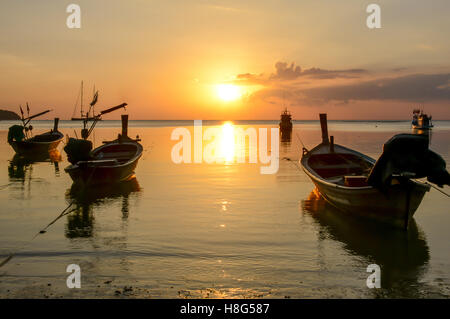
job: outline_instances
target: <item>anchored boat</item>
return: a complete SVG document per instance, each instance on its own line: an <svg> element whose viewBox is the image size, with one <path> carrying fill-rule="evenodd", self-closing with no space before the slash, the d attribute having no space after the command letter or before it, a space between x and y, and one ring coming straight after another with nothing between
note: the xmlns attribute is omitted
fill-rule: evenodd
<svg viewBox="0 0 450 319"><path fill-rule="evenodd" d="M425 130L430 129L433 127L432 121L432 117L431 115L429 116L422 111L424 110L414 109L413 112L412 128L415 129L421 129Z"/></svg>
<svg viewBox="0 0 450 319"><path fill-rule="evenodd" d="M53 130L38 135L32 136L33 126L29 124L31 120L35 118L50 112L50 109L31 116L29 114L29 107L27 103L27 109L28 115L26 118L22 109L20 106L22 125L14 125L9 128L8 135L8 143L10 144L17 154L27 156L31 155L36 156L42 155L44 156L48 155L48 153L57 148L58 144L60 143L64 136L61 132L58 131L58 127L59 119L55 117Z"/></svg>
<svg viewBox="0 0 450 319"><path fill-rule="evenodd" d="M286 108L281 115L280 123L279 124L281 136L283 141L288 140L290 140L293 127L291 120L292 117L290 113Z"/></svg>
<svg viewBox="0 0 450 319"><path fill-rule="evenodd" d="M92 150L92 143L87 139L96 123L95 119L89 131L85 126L82 132L83 139L75 139L71 138L64 149L68 155L68 159L72 164L64 170L70 175L74 183L86 186L90 185L107 184L115 183L131 179L134 175L134 171L141 156L143 151L143 147L139 142L140 138L132 139L127 135L128 119L128 115L122 115L122 132L116 140L103 142L105 144ZM99 118L103 114L111 112L126 105L125 103L100 113L94 118Z"/></svg>
<svg viewBox="0 0 450 319"><path fill-rule="evenodd" d="M381 157L376 161L368 156L356 151L334 143L334 136L328 137L326 114L320 114L322 133L322 143L308 151L304 147L301 163L303 169L310 178L324 199L340 210L354 214L375 219L407 230L411 219L421 202L425 194L431 188L428 184L415 179L427 176L429 181L439 185L450 184L450 174L446 171L444 160L437 154L428 149L428 141L426 136L407 134L400 134L395 136L384 145L384 151Z"/></svg>
<svg viewBox="0 0 450 319"><path fill-rule="evenodd" d="M99 92L95 90L95 85L93 91L93 96L91 102L90 102L88 111L84 114L83 108L83 104L84 98L83 100L84 89L83 82L82 80L80 89L79 94L76 101L74 111L71 120L74 121L84 121L87 117L87 119L94 120L95 114L95 106L98 101L98 96ZM76 117L75 115L77 110L78 101L80 101L80 117ZM97 119L97 121L101 121L101 119ZM91 111L92 113L91 118L90 115Z"/></svg>

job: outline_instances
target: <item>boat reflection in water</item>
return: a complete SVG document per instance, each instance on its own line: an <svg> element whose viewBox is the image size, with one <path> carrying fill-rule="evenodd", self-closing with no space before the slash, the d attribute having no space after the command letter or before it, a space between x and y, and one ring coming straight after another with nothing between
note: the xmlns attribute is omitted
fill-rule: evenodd
<svg viewBox="0 0 450 319"><path fill-rule="evenodd" d="M381 289L370 289L377 297L410 298L417 298L427 289L419 282L426 270L429 259L429 250L424 235L412 218L408 233L394 228L379 227L378 223L374 221L361 220L356 217L342 213L325 201L315 189L307 199L302 201L302 210L312 217L319 229L319 241L328 238L343 243L345 250L351 254L365 259L366 266L373 263L379 265L381 269Z"/></svg>
<svg viewBox="0 0 450 319"><path fill-rule="evenodd" d="M426 129L412 128L412 133L418 135L423 135L428 137L428 145L431 146L432 137L433 131L431 130Z"/></svg>
<svg viewBox="0 0 450 319"><path fill-rule="evenodd" d="M33 169L33 164L38 163L42 163L47 162L53 164L55 169L55 176L59 176L59 163L62 159L61 155L59 151L56 149L44 154L30 155L21 155L15 154L13 158L10 160L10 164L8 167L8 174L11 181L17 180L24 181L27 176L31 180L31 173Z"/></svg>
<svg viewBox="0 0 450 319"><path fill-rule="evenodd" d="M119 183L89 188L81 187L74 183L71 188L66 192L66 198L69 203L73 203L73 211L67 215L67 221L65 233L67 238L93 237L94 208L105 205L111 206L115 202L122 202L121 210L122 214L122 220L127 220L129 212L129 198L132 194L140 191L140 187L137 180L134 176L132 179L125 181Z"/></svg>

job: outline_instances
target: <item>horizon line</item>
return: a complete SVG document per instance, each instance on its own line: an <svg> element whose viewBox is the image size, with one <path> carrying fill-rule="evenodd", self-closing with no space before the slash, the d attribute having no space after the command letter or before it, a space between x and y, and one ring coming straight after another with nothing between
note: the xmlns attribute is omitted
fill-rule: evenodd
<svg viewBox="0 0 450 319"><path fill-rule="evenodd" d="M194 120L211 121L219 122L222 121L245 121L249 122L264 121L281 121L278 119L219 119L129 119L129 121L196 121ZM360 121L373 122L408 122L411 120L399 119L328 119L328 121L341 121L356 122ZM292 122L299 121L319 121L319 119L293 119ZM101 122L112 121L122 121L119 119L102 119ZM62 121L81 122L82 121L67 119L58 119ZM36 119L35 121L53 121L53 119ZM450 119L433 119L433 121L450 121ZM0 121L21 121L21 118L16 120L0 120Z"/></svg>

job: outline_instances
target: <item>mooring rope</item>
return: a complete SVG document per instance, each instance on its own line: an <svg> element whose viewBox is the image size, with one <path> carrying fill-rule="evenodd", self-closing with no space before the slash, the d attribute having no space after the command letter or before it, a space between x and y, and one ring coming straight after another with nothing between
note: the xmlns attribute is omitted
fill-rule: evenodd
<svg viewBox="0 0 450 319"><path fill-rule="evenodd" d="M284 157L283 159L288 161L292 163L299 171L301 171L303 170L299 167L298 162L299 161L295 161L287 157Z"/></svg>
<svg viewBox="0 0 450 319"><path fill-rule="evenodd" d="M434 185L427 182L424 183L432 187L448 197L450 197L450 194L447 193L440 189Z"/></svg>
<svg viewBox="0 0 450 319"><path fill-rule="evenodd" d="M74 201L71 201L67 207L52 221L45 227L35 234L30 240L26 242L14 252L10 253L1 263L0 261L0 268L9 262L18 252L19 251L23 249L32 242L35 238L41 234L46 233L47 229L62 217L72 212L75 209L69 210L69 209L74 203Z"/></svg>
<svg viewBox="0 0 450 319"><path fill-rule="evenodd" d="M296 131L296 136L302 145L302 146L305 150L306 148L298 133Z"/></svg>

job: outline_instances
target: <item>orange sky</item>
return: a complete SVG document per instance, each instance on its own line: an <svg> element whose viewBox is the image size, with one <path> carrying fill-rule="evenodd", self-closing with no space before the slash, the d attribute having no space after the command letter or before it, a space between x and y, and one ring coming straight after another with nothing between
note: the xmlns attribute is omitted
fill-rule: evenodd
<svg viewBox="0 0 450 319"><path fill-rule="evenodd" d="M376 1L381 6L382 28L371 30L365 25L367 1L175 1L111 0L75 1L81 8L81 29L68 29L66 25L66 3L47 0L34 2L19 0L0 3L0 108L18 111L18 105L28 101L35 113L49 107L54 110L48 118L55 116L67 119L72 116L81 80L84 80L87 105L94 84L100 92L98 110L126 102L131 119L277 119L284 104L290 109L295 119L317 119L317 112L328 112L331 119L409 119L413 107L421 105L436 119L450 119L450 88L449 41L450 21L447 16L450 6L449 1ZM217 84L238 85L240 97L230 101L222 100L217 91ZM108 118L119 118L118 113L112 113Z"/></svg>

